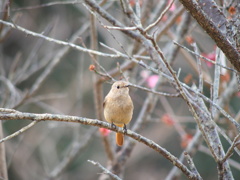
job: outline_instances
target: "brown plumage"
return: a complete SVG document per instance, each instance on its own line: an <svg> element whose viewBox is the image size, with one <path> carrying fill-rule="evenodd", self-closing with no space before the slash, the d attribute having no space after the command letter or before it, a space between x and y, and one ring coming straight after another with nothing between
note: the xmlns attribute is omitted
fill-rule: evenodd
<svg viewBox="0 0 240 180"><path fill-rule="evenodd" d="M129 90L128 86L129 86L128 82L122 81L117 81L112 85L111 89L105 98L103 105L104 109L104 116L107 122L112 123L119 127L124 127L124 125L126 125L131 121L133 112L133 104L130 96L129 95ZM117 133L116 136L116 141L117 145L122 146L124 141L124 137L122 133Z"/></svg>

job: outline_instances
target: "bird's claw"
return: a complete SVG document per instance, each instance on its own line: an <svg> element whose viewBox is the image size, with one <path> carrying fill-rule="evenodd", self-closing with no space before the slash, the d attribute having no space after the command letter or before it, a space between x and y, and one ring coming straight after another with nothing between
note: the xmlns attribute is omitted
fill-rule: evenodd
<svg viewBox="0 0 240 180"><path fill-rule="evenodd" d="M123 129L124 130L124 134L128 133L127 132L127 128L125 123Z"/></svg>
<svg viewBox="0 0 240 180"><path fill-rule="evenodd" d="M112 128L116 129L116 126L112 121L111 125L111 129Z"/></svg>

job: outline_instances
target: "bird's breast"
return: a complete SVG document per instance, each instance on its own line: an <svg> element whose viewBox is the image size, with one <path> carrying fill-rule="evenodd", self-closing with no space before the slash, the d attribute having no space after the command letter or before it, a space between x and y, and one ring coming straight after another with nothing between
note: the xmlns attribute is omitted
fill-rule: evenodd
<svg viewBox="0 0 240 180"><path fill-rule="evenodd" d="M106 100L106 102L104 110L104 115L106 120L111 123L122 124L128 124L132 118L133 110L133 105L132 101L130 97L121 98L117 97L118 98L110 98Z"/></svg>

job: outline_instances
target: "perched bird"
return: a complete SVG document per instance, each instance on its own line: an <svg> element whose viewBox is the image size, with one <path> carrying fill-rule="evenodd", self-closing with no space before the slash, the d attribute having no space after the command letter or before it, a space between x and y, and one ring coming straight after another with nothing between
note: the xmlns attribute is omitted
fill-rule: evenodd
<svg viewBox="0 0 240 180"><path fill-rule="evenodd" d="M127 124L131 121L134 107L133 108L133 103L130 96L129 95L129 83L125 81L117 81L112 85L111 89L105 98L103 105L104 109L104 116L107 122L112 123L113 127L115 125L119 127L124 127L125 130L126 128L126 124ZM124 135L120 133L116 133L116 142L118 146L122 146L124 141Z"/></svg>

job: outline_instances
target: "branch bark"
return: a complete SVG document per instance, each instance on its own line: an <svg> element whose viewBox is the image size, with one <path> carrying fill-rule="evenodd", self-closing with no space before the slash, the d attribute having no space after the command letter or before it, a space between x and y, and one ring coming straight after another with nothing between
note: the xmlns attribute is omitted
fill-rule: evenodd
<svg viewBox="0 0 240 180"><path fill-rule="evenodd" d="M179 168L189 179L195 180L199 179L199 177L195 177L197 176L189 170L183 163L178 160L178 158L173 155L164 148L160 146L151 140L144 137L139 134L134 132L130 130L127 130L127 131L122 128L117 127L113 127L110 123L105 122L95 119L91 119L83 117L71 116L66 115L50 114L45 114L25 113L17 111L14 113L9 113L11 114L4 113L0 113L0 119L3 120L15 120L22 119L36 121L51 121L70 122L79 123L81 124L95 126L109 129L113 131L122 133L146 145L157 152L163 156L168 160L175 166ZM7 112L7 109L0 108L0 112Z"/></svg>
<svg viewBox="0 0 240 180"><path fill-rule="evenodd" d="M8 180L7 168L6 161L5 145L6 144L2 143L0 145L0 179L7 180ZM0 123L0 139L4 138L3 137L2 120Z"/></svg>
<svg viewBox="0 0 240 180"><path fill-rule="evenodd" d="M231 41L232 38L228 38L227 35L226 30L226 26L229 25L228 22L221 11L217 8L217 6L214 2L209 0L200 1L190 0L192 1L186 0L180 0L180 1L196 20L198 23L208 34L215 42L217 45L224 53L230 62L239 73L240 71L240 53L239 53L234 45L234 42ZM211 14L215 14L215 18L211 15ZM211 11L208 9L211 8ZM217 13L217 18L216 16Z"/></svg>

